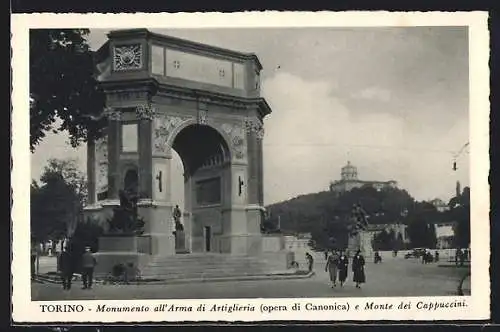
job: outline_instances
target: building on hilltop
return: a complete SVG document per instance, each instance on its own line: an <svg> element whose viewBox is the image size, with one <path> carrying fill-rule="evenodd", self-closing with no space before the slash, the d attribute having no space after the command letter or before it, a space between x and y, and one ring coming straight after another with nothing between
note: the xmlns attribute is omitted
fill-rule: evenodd
<svg viewBox="0 0 500 332"><path fill-rule="evenodd" d="M354 166L348 161L347 165L341 168L341 179L330 183L330 191L337 193L339 195L349 191L355 188L360 188L365 186L369 186L379 190L386 188L397 188L397 182L393 180L387 181L371 181L359 180L358 176L357 167Z"/></svg>
<svg viewBox="0 0 500 332"><path fill-rule="evenodd" d="M436 208L438 212L444 212L449 210L449 206L442 200L438 198L437 198L430 201L428 202L430 203Z"/></svg>

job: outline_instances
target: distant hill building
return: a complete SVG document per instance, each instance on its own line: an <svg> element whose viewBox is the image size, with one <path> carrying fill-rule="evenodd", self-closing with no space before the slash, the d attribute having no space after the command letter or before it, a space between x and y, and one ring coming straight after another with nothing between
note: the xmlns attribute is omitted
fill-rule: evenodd
<svg viewBox="0 0 500 332"><path fill-rule="evenodd" d="M358 177L357 167L354 166L348 161L347 165L341 168L341 179L330 183L330 191L337 193L339 195L349 191L355 188L360 188L366 186L370 186L378 190L386 188L397 188L397 182L392 180L388 181L371 181L359 180Z"/></svg>
<svg viewBox="0 0 500 332"><path fill-rule="evenodd" d="M430 201L428 202L430 203L434 206L435 206L438 212L444 212L449 210L449 206L442 200L438 198L437 198Z"/></svg>

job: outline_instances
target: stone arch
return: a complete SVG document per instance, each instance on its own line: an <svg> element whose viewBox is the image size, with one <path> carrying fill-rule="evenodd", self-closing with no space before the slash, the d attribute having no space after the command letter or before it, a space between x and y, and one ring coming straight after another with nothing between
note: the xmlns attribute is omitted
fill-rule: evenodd
<svg viewBox="0 0 500 332"><path fill-rule="evenodd" d="M230 147L227 141L220 132L211 126L202 124L196 123L184 126L176 135L169 146L177 152L181 158L183 165L185 175L191 175L201 168L207 167L207 161L209 166L220 165L226 165L231 163L231 154Z"/></svg>
<svg viewBox="0 0 500 332"><path fill-rule="evenodd" d="M181 133L185 128L196 125L205 126L209 127L214 130L222 137L227 149L225 149L226 156L228 161L232 161L232 153L231 149L232 143L231 137L218 126L210 122L210 121L201 125L195 118L189 118L191 119L186 119L180 123L180 124L173 128L166 142L168 149L167 153L171 156L171 150L174 142L179 133Z"/></svg>

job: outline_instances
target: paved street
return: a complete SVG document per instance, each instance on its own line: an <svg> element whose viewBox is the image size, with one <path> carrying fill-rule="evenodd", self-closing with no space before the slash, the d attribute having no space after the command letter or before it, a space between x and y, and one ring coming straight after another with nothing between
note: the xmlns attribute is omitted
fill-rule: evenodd
<svg viewBox="0 0 500 332"><path fill-rule="evenodd" d="M189 284L163 285L95 285L93 290L81 290L79 282L69 291L63 291L60 285L32 283L32 300L41 300L97 299L106 300L134 299L205 298L255 298L264 297L268 298L299 297L366 297L389 296L437 296L456 295L457 287L460 278L468 271L464 268L439 267L435 264L424 265L418 260L405 260L401 258L385 260L382 264L375 265L371 262L367 262L366 271L367 282L362 289L356 289L352 281L352 273L350 272L348 283L342 288L331 289L329 285L328 276L324 271L324 260L317 259L315 266L316 275L309 279L224 282Z"/></svg>

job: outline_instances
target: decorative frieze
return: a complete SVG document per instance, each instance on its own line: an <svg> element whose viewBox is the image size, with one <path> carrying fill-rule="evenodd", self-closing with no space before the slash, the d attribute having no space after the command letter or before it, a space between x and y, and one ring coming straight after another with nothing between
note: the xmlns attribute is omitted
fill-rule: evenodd
<svg viewBox="0 0 500 332"><path fill-rule="evenodd" d="M198 124L202 125L206 125L207 123L207 111L205 110L199 110L198 115Z"/></svg>
<svg viewBox="0 0 500 332"><path fill-rule="evenodd" d="M256 117L250 117L245 120L245 121L247 132L251 133L255 133L257 139L263 139L264 135L264 129L262 121L260 120Z"/></svg>
<svg viewBox="0 0 500 332"><path fill-rule="evenodd" d="M109 107L106 107L103 113L103 115L112 121L118 121L121 119L122 115L120 109L113 108Z"/></svg>
<svg viewBox="0 0 500 332"><path fill-rule="evenodd" d="M225 123L221 125L221 129L230 137L231 142L230 142L234 157L237 159L244 159L245 155L245 139L244 130L241 125Z"/></svg>
<svg viewBox="0 0 500 332"><path fill-rule="evenodd" d="M145 103L137 106L135 110L136 110L136 115L138 119L152 120L155 116L155 108L149 103Z"/></svg>

